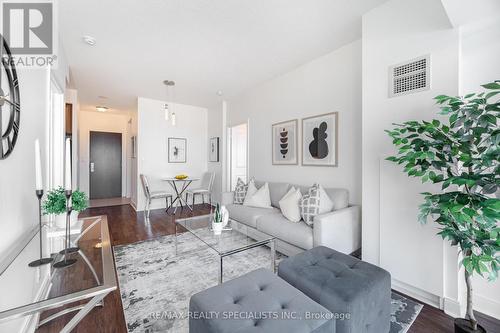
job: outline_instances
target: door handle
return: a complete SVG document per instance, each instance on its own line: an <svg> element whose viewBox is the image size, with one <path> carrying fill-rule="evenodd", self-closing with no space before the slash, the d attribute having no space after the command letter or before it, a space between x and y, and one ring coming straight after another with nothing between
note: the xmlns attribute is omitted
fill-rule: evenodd
<svg viewBox="0 0 500 333"><path fill-rule="evenodd" d="M94 164L92 161L90 164L90 172L92 172L92 174L95 170Z"/></svg>

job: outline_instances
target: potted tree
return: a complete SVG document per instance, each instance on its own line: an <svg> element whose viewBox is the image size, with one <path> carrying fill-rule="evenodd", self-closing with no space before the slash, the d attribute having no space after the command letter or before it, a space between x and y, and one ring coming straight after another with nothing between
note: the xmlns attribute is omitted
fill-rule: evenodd
<svg viewBox="0 0 500 333"><path fill-rule="evenodd" d="M425 224L430 216L439 226L439 236L450 241L452 246L459 246L461 254L467 290L467 300L466 319L455 319L455 332L487 332L478 323L474 315L473 308L472 275L478 274L491 280L497 279L500 266L500 241L499 237L500 201L495 195L500 187L500 130L498 126L498 120L500 116L500 82L484 84L485 92L468 94L462 97L454 97L443 95L435 97L440 110L440 114L447 117L446 123L442 123L438 120L426 121L408 121L401 124L394 124L394 129L386 131L393 140L393 144L398 148L397 154L386 159L403 166L408 176L421 178L422 182L430 182L441 185L442 190L436 193L422 193L424 202L420 207L419 220Z"/></svg>
<svg viewBox="0 0 500 333"><path fill-rule="evenodd" d="M66 198L65 191L63 187L59 187L56 189L52 190L47 193L47 197L43 204L43 211L45 215L50 214L54 214L56 226L60 228L64 228L66 223ZM77 220L79 212L84 211L88 206L86 193L78 190L72 192L71 200L72 206L71 219L71 223L73 223Z"/></svg>

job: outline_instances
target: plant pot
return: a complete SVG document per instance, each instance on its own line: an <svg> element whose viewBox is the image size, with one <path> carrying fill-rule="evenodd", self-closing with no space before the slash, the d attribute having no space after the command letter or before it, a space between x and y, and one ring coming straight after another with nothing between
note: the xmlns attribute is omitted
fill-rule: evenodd
<svg viewBox="0 0 500 333"><path fill-rule="evenodd" d="M220 235L222 233L223 227L223 223L221 222L215 223L217 222L212 222L212 228L215 235Z"/></svg>
<svg viewBox="0 0 500 333"><path fill-rule="evenodd" d="M61 229L66 227L66 213L61 214L55 215L55 225L56 227ZM78 218L79 212L75 211L72 211L70 217L70 225L72 225L78 221Z"/></svg>
<svg viewBox="0 0 500 333"><path fill-rule="evenodd" d="M473 330L471 326L469 321L467 319L459 318L455 318L454 323L455 333L485 333L488 331L478 324L478 328L477 330Z"/></svg>

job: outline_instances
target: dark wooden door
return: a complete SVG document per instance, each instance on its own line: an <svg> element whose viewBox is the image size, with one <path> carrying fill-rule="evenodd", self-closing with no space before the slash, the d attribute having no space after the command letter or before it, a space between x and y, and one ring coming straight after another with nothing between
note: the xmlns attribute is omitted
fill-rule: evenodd
<svg viewBox="0 0 500 333"><path fill-rule="evenodd" d="M90 134L90 199L97 199L118 197L122 197L122 133L117 133L97 132L91 131Z"/></svg>

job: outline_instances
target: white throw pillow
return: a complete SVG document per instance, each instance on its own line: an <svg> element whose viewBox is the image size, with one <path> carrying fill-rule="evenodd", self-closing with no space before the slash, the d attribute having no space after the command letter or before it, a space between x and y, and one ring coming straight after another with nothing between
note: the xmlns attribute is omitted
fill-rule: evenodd
<svg viewBox="0 0 500 333"><path fill-rule="evenodd" d="M255 179L251 179L247 186L247 188L246 195L244 200L243 205L245 205L245 203L249 198L253 197L258 190L256 187L254 180Z"/></svg>
<svg viewBox="0 0 500 333"><path fill-rule="evenodd" d="M256 189L254 183L250 183L247 195L243 204L243 205L248 206L263 208L272 208L271 204L270 193L268 183L266 183L252 195L249 196L252 185Z"/></svg>
<svg viewBox="0 0 500 333"><path fill-rule="evenodd" d="M300 191L294 187L292 187L279 202L279 205L282 213L289 221L294 222L298 222L302 219L299 205L302 195Z"/></svg>
<svg viewBox="0 0 500 333"><path fill-rule="evenodd" d="M323 214L332 211L334 207L334 204L323 187L319 184L320 201L319 214Z"/></svg>

